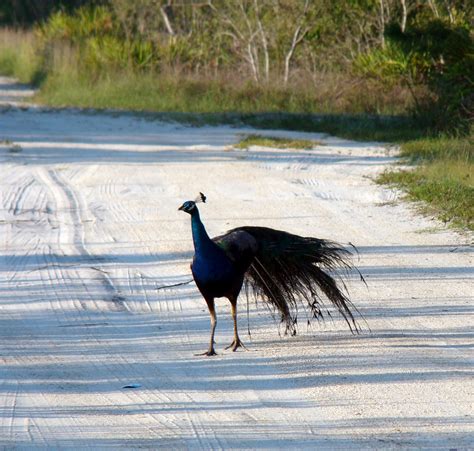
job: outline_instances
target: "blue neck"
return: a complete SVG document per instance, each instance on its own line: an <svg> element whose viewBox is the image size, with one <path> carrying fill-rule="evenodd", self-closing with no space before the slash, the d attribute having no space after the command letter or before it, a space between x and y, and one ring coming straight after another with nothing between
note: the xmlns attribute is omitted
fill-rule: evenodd
<svg viewBox="0 0 474 451"><path fill-rule="evenodd" d="M200 218L200 214L196 206L191 213L191 219L192 233L194 245L196 253L201 253L206 251L206 249L213 248L214 243L210 239Z"/></svg>

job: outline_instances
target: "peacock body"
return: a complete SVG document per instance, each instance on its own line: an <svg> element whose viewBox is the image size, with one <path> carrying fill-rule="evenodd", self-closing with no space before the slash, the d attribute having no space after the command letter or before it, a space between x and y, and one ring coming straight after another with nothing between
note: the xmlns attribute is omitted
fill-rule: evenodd
<svg viewBox="0 0 474 451"><path fill-rule="evenodd" d="M193 277L197 286L207 303L211 318L211 334L209 347L205 355L215 355L214 340L216 321L214 298L227 297L231 304L234 323L234 339L230 346L234 351L243 345L238 335L237 320L237 299L244 283L258 296L280 313L287 330L293 335L296 331L298 302L305 301L313 318L320 319L324 317L324 301L326 297L344 318L352 332L358 332L359 328L353 313L354 307L335 279L329 272L342 269L349 270L352 266L349 260L351 253L339 244L326 240L310 237L303 237L271 228L247 226L232 229L225 234L211 239L208 235L202 222L196 202L205 202L205 196L201 193L197 201L187 201L178 209L191 214L192 233L195 253L191 267Z"/></svg>

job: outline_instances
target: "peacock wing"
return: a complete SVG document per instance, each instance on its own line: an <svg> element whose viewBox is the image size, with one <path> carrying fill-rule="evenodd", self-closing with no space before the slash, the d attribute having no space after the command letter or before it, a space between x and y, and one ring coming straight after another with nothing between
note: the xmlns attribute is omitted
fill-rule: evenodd
<svg viewBox="0 0 474 451"><path fill-rule="evenodd" d="M213 241L220 247L239 270L243 273L248 269L258 250L258 244L256 239L249 233L245 231L237 229L234 229L227 232L226 234L213 238Z"/></svg>

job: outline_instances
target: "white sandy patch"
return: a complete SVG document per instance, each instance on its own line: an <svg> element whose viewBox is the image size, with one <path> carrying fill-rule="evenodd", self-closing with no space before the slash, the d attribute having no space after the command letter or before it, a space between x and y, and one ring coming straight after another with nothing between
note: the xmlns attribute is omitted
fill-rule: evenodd
<svg viewBox="0 0 474 451"><path fill-rule="evenodd" d="M189 127L123 116L9 109L0 114L1 168L0 213L1 320L0 444L7 447L84 447L249 448L473 448L473 261L468 237L454 233L433 220L415 215L411 207L397 201L396 192L376 185L370 179L394 160L393 154L383 145L358 143L316 134L263 131L257 133L322 140L325 145L308 151L262 149L228 150L248 130L226 127ZM245 297L240 300L240 334L250 350L234 353L222 349L233 339L228 301L218 300L217 358L194 357L194 353L206 350L210 323L204 302L193 283L156 291L156 287L189 281L192 246L189 217L176 209L185 200L193 198L200 190L208 196L208 203L199 208L211 236L240 225L260 225L356 244L360 253L359 268L367 280L368 290L355 278L350 284L351 295L372 330L353 337L339 319L308 329L302 315L298 337L279 337L278 326L263 306L250 305L251 340L245 333L247 326ZM121 388L134 383L138 388Z"/></svg>
<svg viewBox="0 0 474 451"><path fill-rule="evenodd" d="M0 106L6 106L21 107L29 105L27 99L33 97L36 91L27 85L23 85L18 83L15 79L10 77L0 76Z"/></svg>

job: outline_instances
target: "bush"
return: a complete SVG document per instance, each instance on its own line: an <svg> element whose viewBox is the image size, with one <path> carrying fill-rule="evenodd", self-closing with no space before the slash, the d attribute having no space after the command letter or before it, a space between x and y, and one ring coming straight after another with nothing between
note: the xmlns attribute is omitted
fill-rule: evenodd
<svg viewBox="0 0 474 451"><path fill-rule="evenodd" d="M470 123L474 118L474 82L472 78L474 71L474 39L472 34L464 24L454 24L437 19L422 22L411 27L403 34L398 26L392 26L388 35L391 40L403 53L409 63L405 72L406 79L411 83L424 84L430 87L434 95L429 102L417 102L417 113L427 115L431 118L433 127L438 130L443 131L450 130L465 134L469 132Z"/></svg>
<svg viewBox="0 0 474 451"><path fill-rule="evenodd" d="M411 18L404 33L397 22L387 27L386 36L387 46L373 49L369 52L360 54L354 59L353 67L357 74L383 81L390 86L401 82L409 88L414 98L414 113L435 131L468 134L474 115L474 81L472 77L474 73L474 35L470 29L468 19L462 16L458 21L436 18L426 12L426 8L420 8ZM428 95L422 87L427 87L430 91Z"/></svg>

